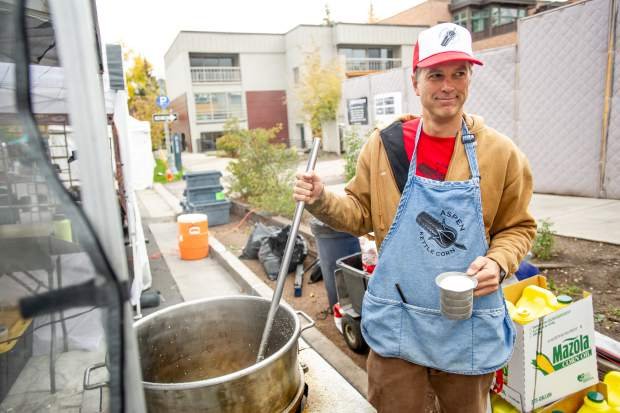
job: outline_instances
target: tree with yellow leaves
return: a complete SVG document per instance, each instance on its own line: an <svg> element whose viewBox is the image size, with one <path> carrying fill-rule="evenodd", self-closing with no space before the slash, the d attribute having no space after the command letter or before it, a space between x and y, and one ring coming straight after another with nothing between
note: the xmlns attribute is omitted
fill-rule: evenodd
<svg viewBox="0 0 620 413"><path fill-rule="evenodd" d="M322 124L325 122L335 120L341 96L341 83L343 79L343 72L337 60L322 66L320 52L317 50L307 54L303 65L300 70L301 74L300 82L296 90L296 94L301 103L301 111L309 118L313 136L322 136Z"/></svg>
<svg viewBox="0 0 620 413"><path fill-rule="evenodd" d="M125 73L127 85L129 114L133 117L139 120L150 122L152 148L157 149L161 147L164 136L163 122L152 122L152 115L160 110L156 105L156 98L159 94L159 86L155 77L152 73L152 66L147 59L130 51L125 56L125 60L130 62L129 67Z"/></svg>

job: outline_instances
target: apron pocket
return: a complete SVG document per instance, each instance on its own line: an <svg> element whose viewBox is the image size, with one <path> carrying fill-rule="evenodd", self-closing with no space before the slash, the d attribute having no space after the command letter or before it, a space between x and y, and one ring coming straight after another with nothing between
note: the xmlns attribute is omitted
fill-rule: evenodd
<svg viewBox="0 0 620 413"><path fill-rule="evenodd" d="M414 363L454 373L466 374L472 369L473 357L472 334L472 320L451 320L442 316L439 310L429 309L403 304L404 310L400 343L401 357Z"/></svg>
<svg viewBox="0 0 620 413"><path fill-rule="evenodd" d="M402 313L402 309L399 302L374 296L367 291L364 296L362 308L362 334L365 340L372 350L378 354L385 357L397 357L399 353L398 345Z"/></svg>
<svg viewBox="0 0 620 413"><path fill-rule="evenodd" d="M478 370L485 371L493 371L498 369L505 365L511 357L514 345L515 331L512 322L506 314L506 309L502 308L487 310L473 310L472 318L474 325L474 365Z"/></svg>

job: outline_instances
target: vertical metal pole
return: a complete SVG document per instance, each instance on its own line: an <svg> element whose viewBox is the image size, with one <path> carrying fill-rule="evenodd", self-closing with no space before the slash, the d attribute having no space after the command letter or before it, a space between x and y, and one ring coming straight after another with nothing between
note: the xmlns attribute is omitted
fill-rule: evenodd
<svg viewBox="0 0 620 413"><path fill-rule="evenodd" d="M305 205L304 201L298 201L294 215L293 222L286 245L277 280L276 289L275 289L261 341L257 358L257 363L263 360L267 344L271 331L276 312L279 306L285 281L288 271L302 215ZM306 168L306 172L312 171L315 165L320 145L320 138L314 138L311 154Z"/></svg>
<svg viewBox="0 0 620 413"><path fill-rule="evenodd" d="M168 121L167 119L164 123L165 141L166 150L169 152L170 152L170 143L168 125ZM167 110L166 112L168 112Z"/></svg>
<svg viewBox="0 0 620 413"><path fill-rule="evenodd" d="M617 11L617 4L616 0L610 0L608 31L608 45L604 95L600 151L599 158L599 197L606 197L606 173L607 153L611 106L611 98L613 94L613 87L615 56L615 51Z"/></svg>
<svg viewBox="0 0 620 413"><path fill-rule="evenodd" d="M167 159L167 165L173 174L177 172L174 160L174 154L172 149L169 135L168 120L164 121L165 140ZM166 114L169 115L170 111L166 110Z"/></svg>

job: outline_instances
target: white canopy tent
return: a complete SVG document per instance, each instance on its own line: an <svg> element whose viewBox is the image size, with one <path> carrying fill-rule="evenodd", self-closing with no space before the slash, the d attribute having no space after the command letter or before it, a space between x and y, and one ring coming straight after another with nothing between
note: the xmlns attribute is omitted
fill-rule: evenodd
<svg viewBox="0 0 620 413"><path fill-rule="evenodd" d="M146 121L140 121L130 116L128 117L128 138L127 142L128 146L128 158L123 162L128 165L131 171L130 175L132 190L141 190L153 187L153 171L155 167L155 161L153 156L150 129L150 124ZM115 122L117 112L115 110Z"/></svg>

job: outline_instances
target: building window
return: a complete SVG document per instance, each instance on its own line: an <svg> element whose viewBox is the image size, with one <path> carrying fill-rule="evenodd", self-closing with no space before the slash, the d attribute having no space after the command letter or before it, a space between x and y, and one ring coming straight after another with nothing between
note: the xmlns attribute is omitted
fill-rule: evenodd
<svg viewBox="0 0 620 413"><path fill-rule="evenodd" d="M371 48L339 48L339 54L344 56L348 59L390 59L394 57L394 51L392 48L382 47L375 47Z"/></svg>
<svg viewBox="0 0 620 413"><path fill-rule="evenodd" d="M190 53L190 67L234 67L238 66L238 60L236 56L232 55L218 55L202 54Z"/></svg>
<svg viewBox="0 0 620 413"><path fill-rule="evenodd" d="M218 93L203 93L195 94L196 118L198 122L223 122L231 118L244 119L242 96L240 92L220 92Z"/></svg>
<svg viewBox="0 0 620 413"><path fill-rule="evenodd" d="M472 16L472 32L476 33L485 31L488 26L489 12L486 8L482 10L477 10L473 11Z"/></svg>
<svg viewBox="0 0 620 413"><path fill-rule="evenodd" d="M346 47L338 49L338 54L345 57L346 63L346 71L379 71L392 69L396 67L400 67L401 60L395 57L395 52L393 48L387 47L375 47L359 48Z"/></svg>
<svg viewBox="0 0 620 413"><path fill-rule="evenodd" d="M199 151L202 152L216 150L216 142L223 134L223 132L200 132L200 138Z"/></svg>
<svg viewBox="0 0 620 413"><path fill-rule="evenodd" d="M499 26L515 22L518 18L526 16L526 10L522 9L502 7L493 7L491 14L491 26Z"/></svg>
<svg viewBox="0 0 620 413"><path fill-rule="evenodd" d="M393 115L396 113L395 106L395 101L394 96L387 96L385 97L381 97L375 98L375 115L379 116L384 115Z"/></svg>
<svg viewBox="0 0 620 413"><path fill-rule="evenodd" d="M460 12L455 14L453 20L454 23L462 26L466 28L467 28L467 11L462 11Z"/></svg>

